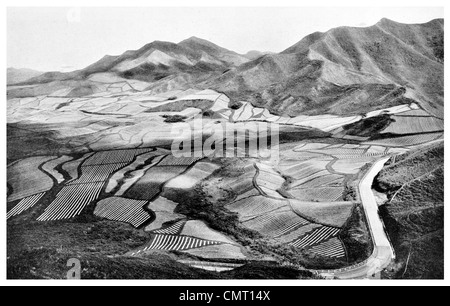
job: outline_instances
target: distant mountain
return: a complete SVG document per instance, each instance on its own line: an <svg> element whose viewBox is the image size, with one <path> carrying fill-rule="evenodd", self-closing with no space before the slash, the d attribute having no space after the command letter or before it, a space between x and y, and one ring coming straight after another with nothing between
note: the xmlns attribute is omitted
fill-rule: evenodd
<svg viewBox="0 0 450 306"><path fill-rule="evenodd" d="M245 54L243 56L250 60L254 60L262 56L269 54L274 54L274 52L267 52L269 51L263 52L255 50L250 50L252 51L249 51Z"/></svg>
<svg viewBox="0 0 450 306"><path fill-rule="evenodd" d="M44 83L56 80L83 79L92 74L102 72L113 72L122 77L137 79L149 82L154 82L167 77L174 77L184 73L186 78L191 79L195 82L199 78L204 79L211 73L221 73L225 70L242 64L249 61L246 57L216 45L208 41L195 37L191 37L176 44L171 42L157 41L152 42L137 50L130 50L125 52L119 56L105 56L101 59L93 64L81 70L68 73L64 73L52 72L31 80L30 82Z"/></svg>
<svg viewBox="0 0 450 306"><path fill-rule="evenodd" d="M339 114L362 113L369 109L382 108L415 100L429 111L438 116L443 116L443 51L444 19L436 19L424 24L402 24L387 19L383 19L373 26L364 28L348 27L339 27L324 33L317 32L307 36L296 44L278 54L267 55L246 63L214 80L209 80L203 85L229 94L236 99L246 99L259 106L263 106L277 114L295 115L305 113L321 114L325 112Z"/></svg>
<svg viewBox="0 0 450 306"><path fill-rule="evenodd" d="M8 85L22 82L42 74L43 72L25 68L19 68L21 69L14 68L10 67L12 68L7 68L7 83Z"/></svg>
<svg viewBox="0 0 450 306"><path fill-rule="evenodd" d="M158 93L173 89L210 88L224 93L234 100L250 101L253 105L267 108L274 114L292 116L303 114L317 114L328 113L341 115L356 114L406 103L417 102L429 112L439 117L443 117L444 73L444 19L438 19L422 24L403 24L383 18L375 25L368 27L340 27L324 32L312 33L282 52L275 54L264 54L258 51L250 51L245 56L223 48L203 39L192 37L177 43L154 41L137 50L130 50L118 56L106 56L84 69L68 73L49 72L26 81L27 84L69 81L84 81L94 74L104 72L124 78L149 82L148 91Z"/></svg>

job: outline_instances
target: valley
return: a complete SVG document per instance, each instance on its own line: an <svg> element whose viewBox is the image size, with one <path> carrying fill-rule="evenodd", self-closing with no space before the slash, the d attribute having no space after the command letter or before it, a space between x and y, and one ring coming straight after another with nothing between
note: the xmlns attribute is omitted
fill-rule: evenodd
<svg viewBox="0 0 450 306"><path fill-rule="evenodd" d="M67 258L81 259L83 278L157 278L168 279L200 278L213 279L248 278L347 278L399 277L407 246L425 243L421 239L443 229L438 223L424 233L422 228L430 214L440 218L443 208L443 178L443 158L434 157L430 170L419 156L431 146L444 146L443 96L443 59L436 55L435 45L414 43L428 41L432 34L443 33L443 19L420 25L406 25L382 19L377 25L366 28L337 28L325 33L313 33L282 53L262 54L251 59L194 37L177 44L157 41L119 56L107 56L82 70L66 73L44 73L7 86L7 252L8 278L64 278ZM391 42L382 46L370 45L364 35ZM411 76L420 69L426 69L427 77L419 80ZM432 180L439 186L438 191L428 190ZM387 200L379 204L380 194L384 194Z"/></svg>

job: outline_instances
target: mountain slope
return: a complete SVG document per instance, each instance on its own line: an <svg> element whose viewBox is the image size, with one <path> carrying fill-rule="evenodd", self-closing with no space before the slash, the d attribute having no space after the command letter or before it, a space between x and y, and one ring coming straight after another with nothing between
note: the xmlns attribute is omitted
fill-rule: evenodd
<svg viewBox="0 0 450 306"><path fill-rule="evenodd" d="M424 108L437 116L442 116L443 98L443 19L437 19L424 24L409 25L383 19L373 26L365 28L339 27L324 33L317 32L307 36L298 43L280 53L259 58L221 76L216 80L210 81L208 85L225 92L238 99L246 99L259 106L265 106L274 113L290 115L297 115L301 113L319 113L328 112L338 114L359 113L364 110L381 108L409 102L413 99L419 102Z"/></svg>
<svg viewBox="0 0 450 306"><path fill-rule="evenodd" d="M375 187L388 195L389 201L381 207L380 211L396 253L396 260L384 273L388 278L417 279L443 279L444 249L444 142L436 144L413 150L397 157L381 171L375 182Z"/></svg>
<svg viewBox="0 0 450 306"><path fill-rule="evenodd" d="M402 24L384 18L376 24L367 28L345 27L334 28L324 33L316 32L305 37L296 44L277 54L264 54L251 52L245 56L218 46L208 41L194 37L176 43L157 41L150 43L137 50L127 51L119 56L105 56L97 62L81 70L69 73L49 72L25 82L29 84L85 80L94 74L107 72L114 77L149 82L145 89L154 94L178 89L185 90L190 88L205 89L209 88L224 93L234 101L245 100L256 106L267 108L270 112L278 115L295 116L300 114L313 115L327 113L339 115L360 114L401 104L415 102L428 112L438 117L443 118L444 58L443 41L444 19L438 19L422 24Z"/></svg>

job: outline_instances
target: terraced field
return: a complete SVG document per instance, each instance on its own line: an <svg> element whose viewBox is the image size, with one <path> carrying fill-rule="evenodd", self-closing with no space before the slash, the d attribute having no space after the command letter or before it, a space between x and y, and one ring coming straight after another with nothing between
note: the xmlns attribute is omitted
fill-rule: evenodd
<svg viewBox="0 0 450 306"><path fill-rule="evenodd" d="M335 237L338 233L340 229L339 228L323 226L322 227L315 229L302 237L290 243L290 245L291 245L298 248L304 248L319 244L332 237Z"/></svg>
<svg viewBox="0 0 450 306"><path fill-rule="evenodd" d="M165 186L165 188L173 188L188 189L193 187L202 180L206 178L212 174L216 170L221 166L207 162L198 162L185 173L176 177L168 182Z"/></svg>
<svg viewBox="0 0 450 306"><path fill-rule="evenodd" d="M419 133L429 132L444 131L444 121L440 119L433 117L421 117L416 115L412 116L402 115L404 116L394 116L392 117L395 121L390 124L382 133L406 134Z"/></svg>
<svg viewBox="0 0 450 306"><path fill-rule="evenodd" d="M94 212L96 216L104 218L111 220L129 223L135 227L138 228L143 224L147 222L151 217L148 212L142 208L147 204L147 201L140 201L129 199L117 197L111 197L102 200L97 203Z"/></svg>
<svg viewBox="0 0 450 306"><path fill-rule="evenodd" d="M245 226L253 230L257 231L266 236L271 237L278 237L284 235L309 223L309 222L299 216L293 212L289 210L290 211L275 212L256 217L247 221L243 222Z"/></svg>
<svg viewBox="0 0 450 306"><path fill-rule="evenodd" d="M171 166L165 165L164 167L161 163L156 166L149 168L141 178L132 186L125 192L124 197L131 198L139 200L150 200L160 193L163 185L168 181L176 177L186 171L188 166L186 165L178 166Z"/></svg>
<svg viewBox="0 0 450 306"><path fill-rule="evenodd" d="M157 229L162 228L164 223L177 220L179 219L183 219L185 216L174 212L178 204L163 197L159 196L157 199L149 203L147 207L154 212L156 217L145 229L147 231L151 231Z"/></svg>
<svg viewBox="0 0 450 306"><path fill-rule="evenodd" d="M319 255L327 257L336 258L345 257L345 250L341 241L337 238L332 238L328 240L317 245L316 245L309 249L311 252Z"/></svg>
<svg viewBox="0 0 450 306"><path fill-rule="evenodd" d="M154 230L151 232L158 234L168 234L175 235L180 234L182 229L186 223L186 221L182 220L183 221L179 221L169 226L161 228L161 229Z"/></svg>
<svg viewBox="0 0 450 306"><path fill-rule="evenodd" d="M205 240L184 236L156 234L149 244L142 248L131 253L131 257L143 252L150 250L157 250L174 251L187 250L212 245L219 244L219 242Z"/></svg>
<svg viewBox="0 0 450 306"><path fill-rule="evenodd" d="M45 193L44 191L43 193L39 193L35 195L29 196L22 199L11 209L7 212L7 219L20 214L30 208L34 206L42 197Z"/></svg>
<svg viewBox="0 0 450 306"><path fill-rule="evenodd" d="M91 183L75 184L66 186L58 193L53 201L37 219L39 221L49 221L65 219L69 219L78 215L79 215L84 208L95 200L99 195L104 184L104 182L95 182Z"/></svg>
<svg viewBox="0 0 450 306"><path fill-rule="evenodd" d="M262 196L255 196L253 197L249 197L232 203L227 205L226 208L231 211L239 213L239 218L242 220L246 220L252 217L258 216L266 214L283 209L291 209L286 201L282 200L273 199Z"/></svg>

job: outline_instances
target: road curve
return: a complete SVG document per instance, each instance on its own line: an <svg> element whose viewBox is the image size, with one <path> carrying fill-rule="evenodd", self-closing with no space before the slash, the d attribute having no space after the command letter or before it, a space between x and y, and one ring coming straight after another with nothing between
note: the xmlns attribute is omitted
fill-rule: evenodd
<svg viewBox="0 0 450 306"><path fill-rule="evenodd" d="M371 188L375 176L380 172L384 165L389 160L389 156L375 162L359 183L359 190L361 199L374 247L372 255L362 263L341 269L333 270L327 270L315 271L325 277L332 277L342 279L354 279L369 278L385 269L395 257L394 252L385 231L384 225L378 214L378 206Z"/></svg>

